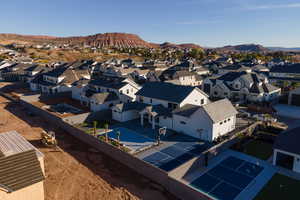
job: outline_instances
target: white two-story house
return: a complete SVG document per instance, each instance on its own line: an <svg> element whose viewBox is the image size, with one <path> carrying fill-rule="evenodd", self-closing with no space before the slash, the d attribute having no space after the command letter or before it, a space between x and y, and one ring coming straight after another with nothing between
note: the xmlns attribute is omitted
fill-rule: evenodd
<svg viewBox="0 0 300 200"><path fill-rule="evenodd" d="M218 77L210 78L205 79L202 86L203 91L204 91L212 97L217 98L227 98L236 101L246 101L254 102L271 101L279 97L281 93L281 89L274 86L270 84L268 79L263 75L253 72L241 71L243 72L229 72L225 74Z"/></svg>
<svg viewBox="0 0 300 200"><path fill-rule="evenodd" d="M170 83L155 82L151 82L145 84L136 94L136 102L118 104L112 108L112 115L114 120L122 122L137 119L139 119L141 126L145 126L149 125L154 129L158 127L164 127L193 137L211 141L217 137L232 131L235 127L235 119L236 111L228 100L223 100L219 102L211 103L210 102L207 95L197 87L175 85ZM218 115L218 111L223 105L223 109ZM201 130L203 135L198 132ZM216 111L212 109L216 107Z"/></svg>
<svg viewBox="0 0 300 200"><path fill-rule="evenodd" d="M68 64L63 64L48 72L44 73L43 73L38 76L31 81L30 82L30 87L32 91L40 91L43 93L53 94L63 92L71 91L72 89L72 84L77 81L81 79L90 79L91 77L88 69L79 67L75 68Z"/></svg>

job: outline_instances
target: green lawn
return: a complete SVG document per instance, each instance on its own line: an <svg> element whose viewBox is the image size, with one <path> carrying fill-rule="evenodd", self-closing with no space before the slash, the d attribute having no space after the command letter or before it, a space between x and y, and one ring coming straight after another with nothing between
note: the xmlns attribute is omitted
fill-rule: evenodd
<svg viewBox="0 0 300 200"><path fill-rule="evenodd" d="M252 156L256 157L263 160L267 160L272 154L273 150L272 149L272 144L267 143L257 140L253 140L251 141L245 145L244 149L244 153L245 153Z"/></svg>
<svg viewBox="0 0 300 200"><path fill-rule="evenodd" d="M264 187L255 198L254 200L293 200L300 199L299 195L300 185L300 181L278 174L275 174L272 178Z"/></svg>

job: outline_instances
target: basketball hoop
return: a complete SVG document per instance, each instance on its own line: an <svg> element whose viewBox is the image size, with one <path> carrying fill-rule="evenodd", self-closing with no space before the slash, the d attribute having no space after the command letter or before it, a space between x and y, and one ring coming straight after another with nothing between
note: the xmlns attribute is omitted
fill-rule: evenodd
<svg viewBox="0 0 300 200"><path fill-rule="evenodd" d="M165 127L163 127L159 129L159 135L161 135L165 136L167 128Z"/></svg>

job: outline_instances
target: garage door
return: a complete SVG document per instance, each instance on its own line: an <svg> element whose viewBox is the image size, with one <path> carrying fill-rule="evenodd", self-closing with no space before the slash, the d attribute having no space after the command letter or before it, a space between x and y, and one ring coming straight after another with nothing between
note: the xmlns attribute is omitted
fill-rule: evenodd
<svg viewBox="0 0 300 200"><path fill-rule="evenodd" d="M292 94L292 99L291 104L296 106L300 106L300 95L298 94Z"/></svg>

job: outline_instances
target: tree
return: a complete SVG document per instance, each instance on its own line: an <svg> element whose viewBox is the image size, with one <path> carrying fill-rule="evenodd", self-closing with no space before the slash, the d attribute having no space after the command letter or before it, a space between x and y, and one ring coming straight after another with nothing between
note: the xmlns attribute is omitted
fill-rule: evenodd
<svg viewBox="0 0 300 200"><path fill-rule="evenodd" d="M204 58L204 54L203 49L199 48L194 48L189 52L189 56L196 59L203 59Z"/></svg>
<svg viewBox="0 0 300 200"><path fill-rule="evenodd" d="M108 123L106 123L104 124L105 134L105 139L107 143L108 141L108 129L109 127Z"/></svg>
<svg viewBox="0 0 300 200"><path fill-rule="evenodd" d="M98 123L97 121L93 121L93 126L94 132L94 136L96 136L96 131Z"/></svg>
<svg viewBox="0 0 300 200"><path fill-rule="evenodd" d="M121 132L119 131L116 132L117 135L118 147L120 147L120 138Z"/></svg>

